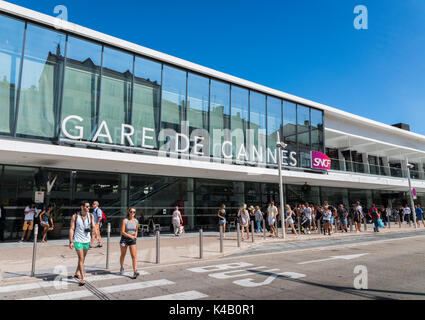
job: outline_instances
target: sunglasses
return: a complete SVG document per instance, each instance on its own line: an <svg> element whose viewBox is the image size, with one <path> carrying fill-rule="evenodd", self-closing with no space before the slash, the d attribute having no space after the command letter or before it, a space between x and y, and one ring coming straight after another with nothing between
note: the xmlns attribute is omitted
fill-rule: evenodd
<svg viewBox="0 0 425 320"><path fill-rule="evenodd" d="M136 213L136 211L132 210L134 211L130 211L130 213Z"/></svg>

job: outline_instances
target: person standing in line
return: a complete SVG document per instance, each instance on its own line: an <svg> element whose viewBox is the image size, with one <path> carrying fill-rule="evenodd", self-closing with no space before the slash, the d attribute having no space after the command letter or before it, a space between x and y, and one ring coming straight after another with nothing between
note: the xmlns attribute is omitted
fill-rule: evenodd
<svg viewBox="0 0 425 320"><path fill-rule="evenodd" d="M238 214L238 218L241 226L242 232L242 241L244 241L244 228L246 229L247 237L248 240L250 236L249 231L249 225L250 217L247 209L247 205L243 203L243 207L239 210Z"/></svg>
<svg viewBox="0 0 425 320"><path fill-rule="evenodd" d="M264 219L263 214L261 211L259 206L256 206L255 209L255 218L257 226L256 231L258 233L263 233L263 229L262 224Z"/></svg>
<svg viewBox="0 0 425 320"><path fill-rule="evenodd" d="M175 206L175 209L172 216L172 224L174 228L174 234L175 236L179 236L180 234L180 227L182 226L183 222L183 220L178 206Z"/></svg>
<svg viewBox="0 0 425 320"><path fill-rule="evenodd" d="M99 202L98 201L94 201L92 205L94 218L95 228L93 231L90 247L91 248L93 248L95 239L96 237L97 241L98 245L97 244L96 248L102 248L101 230L102 224L103 213L99 206Z"/></svg>
<svg viewBox="0 0 425 320"><path fill-rule="evenodd" d="M285 228L288 228L288 224L290 226L293 234L298 235L294 225L294 221L293 219L294 215L295 215L290 206L289 204L285 205Z"/></svg>
<svg viewBox="0 0 425 320"><path fill-rule="evenodd" d="M80 211L73 215L71 221L69 233L69 246L71 250L75 248L78 258L78 263L74 278L80 280L80 286L84 286L86 284L85 277L85 269L84 267L85 259L89 249L91 240L91 234L95 228L94 218L90 211L90 204L87 200L80 203Z"/></svg>
<svg viewBox="0 0 425 320"><path fill-rule="evenodd" d="M305 227L306 229L308 234L311 234L312 218L312 211L308 202L306 202L305 205L304 210L304 214L307 220L306 225L305 223Z"/></svg>
<svg viewBox="0 0 425 320"><path fill-rule="evenodd" d="M331 236L331 231L330 227L331 223L332 212L329 208L329 206L326 206L324 207L323 218L324 232L325 236L327 231L329 236L330 234Z"/></svg>
<svg viewBox="0 0 425 320"><path fill-rule="evenodd" d="M390 225L391 221L390 221L392 214L392 210L389 204L387 204L386 209L386 216L388 220L388 227L390 227Z"/></svg>
<svg viewBox="0 0 425 320"><path fill-rule="evenodd" d="M387 221L389 221L389 219L387 215L387 210L386 212L385 206L381 205L379 211L380 216L385 228L387 227Z"/></svg>
<svg viewBox="0 0 425 320"><path fill-rule="evenodd" d="M340 223L342 234L345 230L346 234L348 231L347 227L348 223L348 212L346 208L345 208L343 204L339 204L337 211Z"/></svg>
<svg viewBox="0 0 425 320"><path fill-rule="evenodd" d="M403 209L404 217L404 218L406 222L407 223L408 223L410 227L411 225L410 218L411 210L407 203Z"/></svg>
<svg viewBox="0 0 425 320"><path fill-rule="evenodd" d="M221 229L222 227L223 237L225 236L226 224L227 220L226 219L226 212L225 208L226 208L225 204L222 204L217 214L219 219L219 225Z"/></svg>
<svg viewBox="0 0 425 320"><path fill-rule="evenodd" d="M24 217L23 233L20 241L18 242L23 242L26 234L26 241L29 241L30 236L32 231L34 227L34 218L36 211L35 206L37 205L33 202L32 201L31 205L26 207L24 211L25 219Z"/></svg>
<svg viewBox="0 0 425 320"><path fill-rule="evenodd" d="M3 242L4 242L4 231L6 227L6 210L5 210L3 205L0 205L0 241Z"/></svg>
<svg viewBox="0 0 425 320"><path fill-rule="evenodd" d="M267 214L268 222L270 229L270 233L271 233L270 237L277 236L277 231L275 227L276 217L278 212L277 208L274 203L274 201L271 201L268 208L267 209Z"/></svg>
<svg viewBox="0 0 425 320"><path fill-rule="evenodd" d="M393 213L394 221L395 223L399 223L400 220L401 222L400 217L400 208L397 207L393 209Z"/></svg>
<svg viewBox="0 0 425 320"><path fill-rule="evenodd" d="M420 225L420 220L421 220L425 228L424 214L420 204L416 204L418 205L415 205L415 209L417 221L417 226L419 229Z"/></svg>
<svg viewBox="0 0 425 320"><path fill-rule="evenodd" d="M379 232L379 224L378 219L380 219L380 215L377 208L376 208L375 204L372 204L372 206L370 210L369 209L369 213L372 219L372 221L374 225L374 232Z"/></svg>
<svg viewBox="0 0 425 320"><path fill-rule="evenodd" d="M310 207L311 211L311 215L312 219L311 218L312 226L312 230L315 231L317 230L316 219L316 212L315 208L313 204L311 204Z"/></svg>
<svg viewBox="0 0 425 320"><path fill-rule="evenodd" d="M353 219L357 233L361 232L362 213L362 209L358 201L354 206L353 211L353 215L354 215Z"/></svg>
<svg viewBox="0 0 425 320"><path fill-rule="evenodd" d="M257 231L253 230L251 230L251 225L253 220L254 222L254 229L255 229L255 210L254 206L251 205L248 209L249 214L250 218L249 227L250 229L252 234L253 233Z"/></svg>
<svg viewBox="0 0 425 320"><path fill-rule="evenodd" d="M137 243L137 238L139 227L139 223L135 216L136 216L136 209L132 207L127 210L126 218L122 221L121 230L120 251L121 249L120 264L120 275L124 275L124 262L128 247L130 248L130 252L132 260L133 270L133 279L135 279L140 275L137 269L137 251L136 247Z"/></svg>
<svg viewBox="0 0 425 320"><path fill-rule="evenodd" d="M40 226L43 227L43 233L41 242L44 243L48 243L45 239L48 231L52 231L54 228L54 224L52 214L53 208L54 210L54 206L53 204L49 204L46 210L40 213L39 218L40 222Z"/></svg>

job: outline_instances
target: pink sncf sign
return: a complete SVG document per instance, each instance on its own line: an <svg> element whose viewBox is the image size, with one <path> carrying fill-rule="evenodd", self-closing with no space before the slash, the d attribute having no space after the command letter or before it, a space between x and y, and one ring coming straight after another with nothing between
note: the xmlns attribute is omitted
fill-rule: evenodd
<svg viewBox="0 0 425 320"><path fill-rule="evenodd" d="M331 160L327 155L320 152L315 151L311 151L311 164L313 169L331 170Z"/></svg>

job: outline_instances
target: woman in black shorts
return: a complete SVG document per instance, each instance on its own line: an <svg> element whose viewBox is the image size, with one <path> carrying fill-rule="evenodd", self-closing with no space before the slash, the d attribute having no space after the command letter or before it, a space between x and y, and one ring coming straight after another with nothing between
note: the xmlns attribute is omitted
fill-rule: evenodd
<svg viewBox="0 0 425 320"><path fill-rule="evenodd" d="M127 212L127 217L123 220L121 228L121 232L122 236L120 242L121 255L120 260L121 269L120 270L120 274L123 275L124 273L124 262L128 246L130 248L130 252L132 259L133 269L134 273L132 278L135 279L140 275L137 271L137 251L136 247L137 239L137 235L139 227L139 221L135 218L136 212L136 208L129 208Z"/></svg>

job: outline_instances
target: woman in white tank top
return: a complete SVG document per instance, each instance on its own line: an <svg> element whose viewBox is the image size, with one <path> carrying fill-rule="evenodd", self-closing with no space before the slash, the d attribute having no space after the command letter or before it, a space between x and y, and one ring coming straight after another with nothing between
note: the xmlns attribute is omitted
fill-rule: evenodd
<svg viewBox="0 0 425 320"><path fill-rule="evenodd" d="M178 210L179 208L180 207L176 206L172 216L172 224L174 228L174 232L175 236L179 236L180 232L180 228L182 224L183 226L183 222L180 211Z"/></svg>

